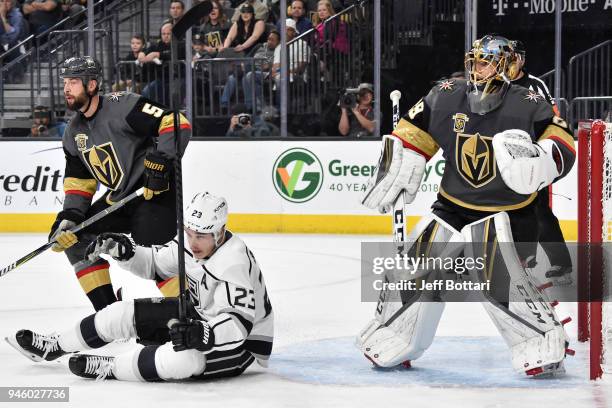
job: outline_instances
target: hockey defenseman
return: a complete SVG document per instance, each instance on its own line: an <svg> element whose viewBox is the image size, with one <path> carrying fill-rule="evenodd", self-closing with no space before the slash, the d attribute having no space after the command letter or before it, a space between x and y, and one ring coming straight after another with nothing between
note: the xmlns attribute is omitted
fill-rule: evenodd
<svg viewBox="0 0 612 408"><path fill-rule="evenodd" d="M207 379L240 375L255 360L265 367L272 349L273 335L273 314L262 273L252 253L241 239L226 229L228 207L225 199L206 193L197 193L186 210L184 228L189 249L185 248L185 262L190 303L187 321L178 321L178 298L154 298L115 302L57 335L46 336L27 330L21 330L5 340L32 361L54 360L67 353L99 348L115 340L138 337L142 343L154 343L162 345L138 345L131 351L112 357L77 354L70 357L69 368L74 374L89 378L103 378L134 381L176 380L188 378ZM165 245L148 248L135 245L129 237L114 233L103 233L87 249L88 258L108 254L119 262L120 266L141 277L151 279L157 275L167 278L178 275L178 247L176 239Z"/></svg>
<svg viewBox="0 0 612 408"><path fill-rule="evenodd" d="M476 293L511 350L513 367L516 371L530 375L562 373L568 338L552 307L543 297L522 265L535 252L538 233L534 206L539 191L567 174L575 161L574 142L563 120L553 114L552 107L535 92L511 84L506 72L513 53L512 43L504 37L488 35L476 41L465 59L469 80L447 80L438 84L409 110L390 136L385 136L379 165L363 200L365 206L383 212L392 207L400 192L404 191L407 203L415 199L428 160L441 148L446 164L437 199L430 214L422 218L407 239L407 254L437 257L464 255L488 260L481 269L471 268L466 276L453 273L457 280L469 279L476 282L491 282L491 290ZM390 367L418 359L432 343L444 307L443 296L429 291L400 291L384 290L380 295L374 319L358 334L357 346L377 366ZM436 269L415 271L411 278L433 279L442 273ZM386 276L390 280L401 278L396 270ZM437 244L419 246L426 242Z"/></svg>
<svg viewBox="0 0 612 408"><path fill-rule="evenodd" d="M63 187L65 195L63 206L51 228L49 238L57 242L52 248L55 252L65 251L80 284L95 309L99 310L117 300L110 279L108 262L101 258L84 259L85 250L98 234L108 231L130 233L135 242L141 245L163 244L176 235L176 207L172 172L174 156L183 154L191 135L191 126L184 116L180 114L179 152L176 151L173 113L162 106L136 94L120 92L103 95L99 93L103 81L102 66L91 56L68 58L60 67L60 76L63 80L66 106L76 112L62 137L66 162ZM69 229L144 186L144 199L137 198L118 211L102 219L75 236ZM176 296L179 284L175 281L157 283L164 295ZM92 204L92 198L100 185L108 189L102 197Z"/></svg>

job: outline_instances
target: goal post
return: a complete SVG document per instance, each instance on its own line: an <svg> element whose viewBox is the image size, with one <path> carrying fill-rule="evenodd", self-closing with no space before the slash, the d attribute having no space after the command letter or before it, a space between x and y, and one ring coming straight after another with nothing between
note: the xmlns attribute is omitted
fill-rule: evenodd
<svg viewBox="0 0 612 408"><path fill-rule="evenodd" d="M606 345L612 347L612 339L610 335L612 324L605 323L609 318L606 301L608 296L610 283L606 275L607 270L612 271L612 254L607 254L609 244L612 240L612 125L599 120L594 121L580 122L578 126L578 182L577 186L578 198L578 257L577 261L578 273L577 295L578 305L578 341L589 341L590 379L600 378L603 372L602 366L606 368Z"/></svg>

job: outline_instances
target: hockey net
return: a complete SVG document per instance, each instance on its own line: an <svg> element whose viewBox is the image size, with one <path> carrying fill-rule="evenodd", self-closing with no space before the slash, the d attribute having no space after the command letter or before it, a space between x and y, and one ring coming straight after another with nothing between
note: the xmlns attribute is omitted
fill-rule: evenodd
<svg viewBox="0 0 612 408"><path fill-rule="evenodd" d="M578 141L578 275L578 341L590 341L590 379L600 378L603 372L612 372L612 307L609 302L612 291L612 220L612 124L599 121L579 122Z"/></svg>

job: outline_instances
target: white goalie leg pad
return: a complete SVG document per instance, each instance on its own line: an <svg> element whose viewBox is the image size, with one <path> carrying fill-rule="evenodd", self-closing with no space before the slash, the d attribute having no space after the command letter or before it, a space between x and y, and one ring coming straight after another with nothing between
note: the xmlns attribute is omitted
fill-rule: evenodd
<svg viewBox="0 0 612 408"><path fill-rule="evenodd" d="M475 236L474 231L478 231L480 224L487 225L482 231L488 230L488 222L494 221L496 239L500 243L498 247L501 254L506 271L494 271L493 274L508 273L510 280L509 285L508 308L489 296L483 305L512 352L512 365L515 370L522 373L532 369L562 362L565 357L565 353L568 342L568 337L554 310L538 290L535 282L522 265L515 247L512 235L509 217L506 212L501 212L468 225L463 230L466 241L473 242L480 246L484 239L483 235ZM471 245L466 245L466 257L474 257Z"/></svg>
<svg viewBox="0 0 612 408"><path fill-rule="evenodd" d="M206 356L198 350L192 349L176 352L173 349L173 344L169 342L158 348L155 354L155 366L159 377L165 380L176 380L188 378L194 375L198 375L202 373L206 366Z"/></svg>
<svg viewBox="0 0 612 408"><path fill-rule="evenodd" d="M400 193L405 190L405 204L411 203L414 199L421 183L425 168L426 158L412 150L404 148L400 139L394 136L384 135L382 151L376 171L369 181L367 190L361 204L372 209L377 209L383 214L389 212Z"/></svg>
<svg viewBox="0 0 612 408"><path fill-rule="evenodd" d="M372 361L380 367L392 367L405 361L418 359L432 343L444 306L443 302L422 301L421 295L415 293L415 298L407 302L402 301L400 291L381 290L374 318L361 330L356 339L356 346ZM439 245L428 246L430 251L424 255L432 257L456 257L462 249L463 237L460 232L456 230L436 215L431 214L422 218L409 235L406 251L410 252L413 246L419 244L425 245L435 243ZM386 276L388 281L410 280L424 277L432 272L428 270L389 272Z"/></svg>
<svg viewBox="0 0 612 408"><path fill-rule="evenodd" d="M378 366L383 367L393 367L405 361L418 359L432 344L445 304L441 302L415 302L388 326L380 326L380 322L375 319L360 333L358 342L363 341L358 346L365 356Z"/></svg>
<svg viewBox="0 0 612 408"><path fill-rule="evenodd" d="M562 174L563 168L563 159L559 149L552 140L545 140L538 144L533 143L528 133L522 130L512 129L496 134L493 139L493 146L497 165L503 180L508 187L519 194L531 194L546 187Z"/></svg>
<svg viewBox="0 0 612 408"><path fill-rule="evenodd" d="M97 333L102 340L109 342L115 340L132 338L136 337L136 331L134 321L134 301L119 301L113 303L96 313L94 321Z"/></svg>
<svg viewBox="0 0 612 408"><path fill-rule="evenodd" d="M117 355L114 360L113 374L118 380L127 381L145 381L140 374L138 367L138 358L144 346L138 343L133 349L124 353Z"/></svg>

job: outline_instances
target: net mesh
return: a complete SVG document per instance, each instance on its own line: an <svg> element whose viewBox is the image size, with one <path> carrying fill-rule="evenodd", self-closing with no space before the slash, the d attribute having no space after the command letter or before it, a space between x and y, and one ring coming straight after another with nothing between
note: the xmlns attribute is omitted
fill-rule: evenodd
<svg viewBox="0 0 612 408"><path fill-rule="evenodd" d="M608 244L612 242L612 123L606 123L604 135L604 143L602 201L603 218L602 229L602 235L604 263L604 271L603 282L604 284L602 308L602 340L603 344L602 357L602 369L607 373L612 373L612 306L610 303L610 295L612 292L612 279L608 278L609 271L612 271L612 245Z"/></svg>

